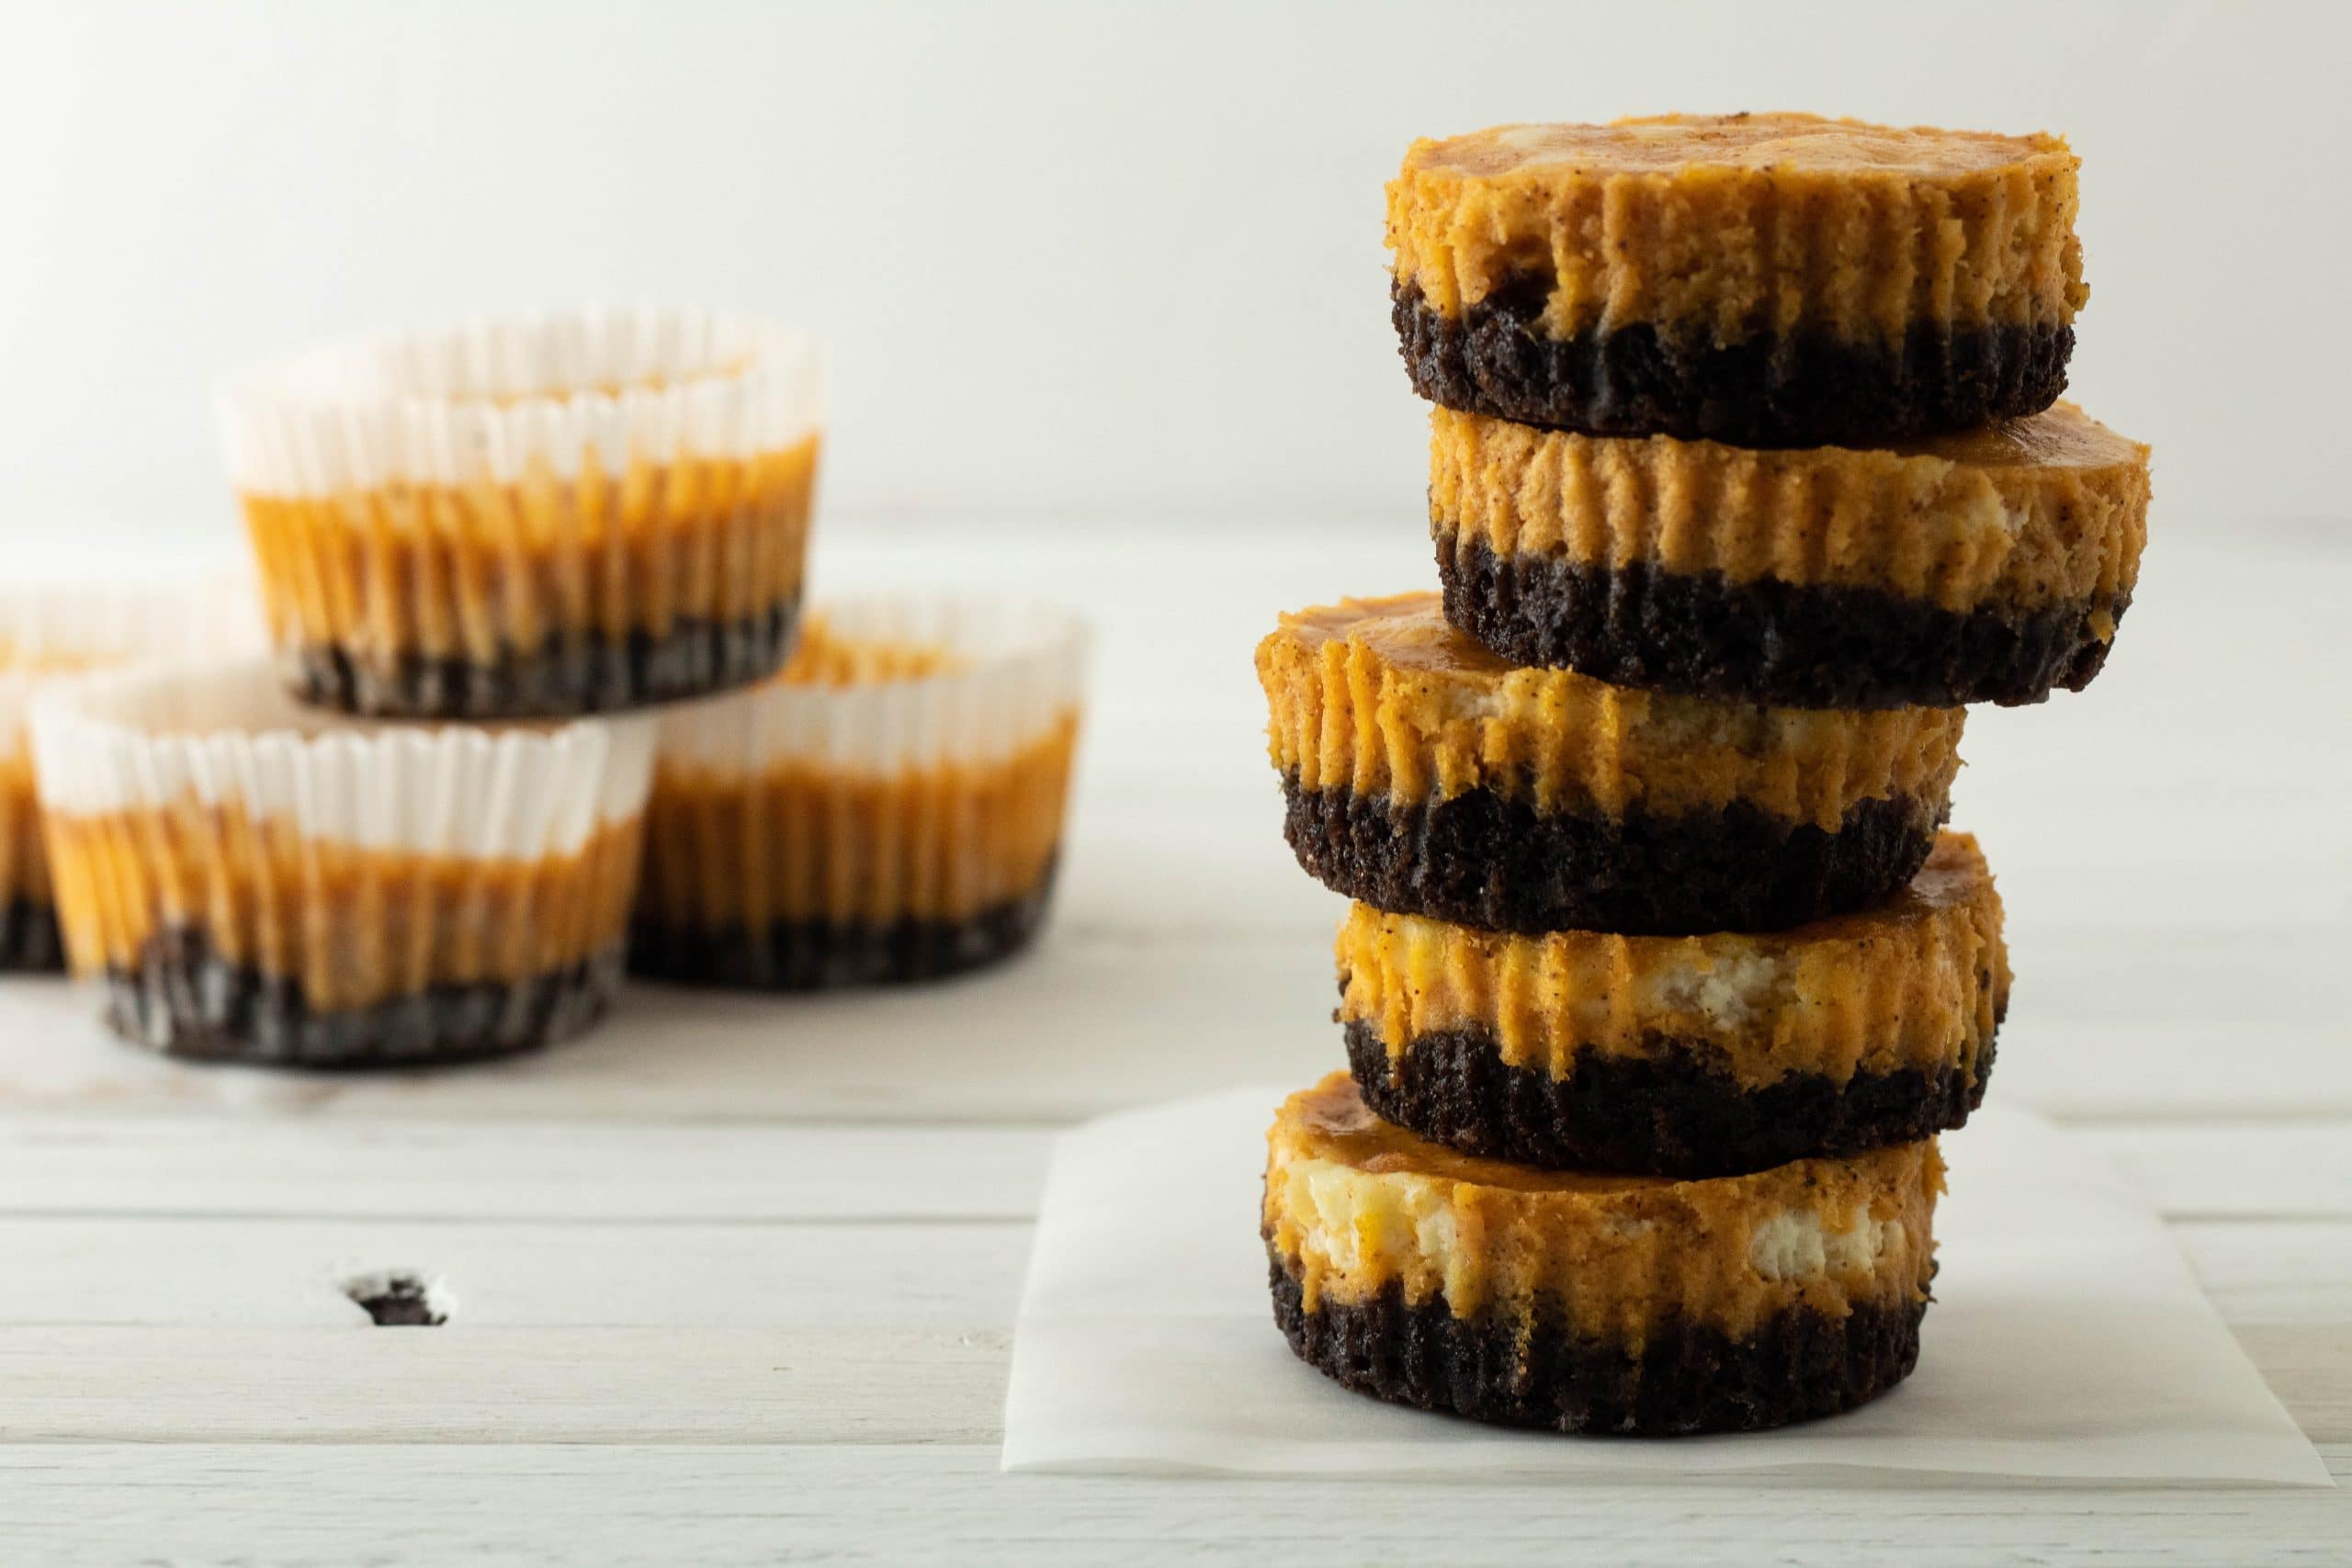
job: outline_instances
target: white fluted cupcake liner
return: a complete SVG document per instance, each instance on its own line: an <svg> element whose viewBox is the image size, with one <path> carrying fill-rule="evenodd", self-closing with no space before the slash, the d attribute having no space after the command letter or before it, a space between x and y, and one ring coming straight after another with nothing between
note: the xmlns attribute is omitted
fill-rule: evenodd
<svg viewBox="0 0 2352 1568"><path fill-rule="evenodd" d="M974 966L1023 945L1043 919L1055 869L1084 690L1088 632L1077 616L1046 604L975 596L897 594L830 601L816 607L811 644L779 680L741 695L681 707L664 716L632 955L639 971L681 980L797 988L935 976ZM860 650L915 656L910 674Z"/></svg>
<svg viewBox="0 0 2352 1568"><path fill-rule="evenodd" d="M273 635L295 690L308 700L353 713L420 717L563 716L707 694L761 679L786 657L799 593L822 418L823 365L813 341L789 326L701 312L588 309L417 334L383 334L304 354L232 379L218 398L223 454L259 558Z"/></svg>
<svg viewBox="0 0 2352 1568"><path fill-rule="evenodd" d="M67 953L76 971L109 981L111 1021L132 1037L174 1053L315 1066L438 1059L538 1045L578 1029L599 1014L619 972L654 749L650 718L495 728L366 724L306 710L282 693L266 662L254 660L193 669L123 671L62 682L34 705L34 753Z"/></svg>
<svg viewBox="0 0 2352 1568"><path fill-rule="evenodd" d="M82 581L17 585L0 591L0 970L52 970L62 964L41 825L33 783L28 714L38 694L62 679L97 669L216 659L261 647L259 615L249 582L221 576L177 584Z"/></svg>
<svg viewBox="0 0 2352 1568"><path fill-rule="evenodd" d="M262 645L258 608L251 582L241 577L222 575L187 583L130 583L95 581L12 585L0 591L0 759L23 754L28 736L24 722L35 694L58 678L105 669L144 664L181 664L216 660L253 651Z"/></svg>

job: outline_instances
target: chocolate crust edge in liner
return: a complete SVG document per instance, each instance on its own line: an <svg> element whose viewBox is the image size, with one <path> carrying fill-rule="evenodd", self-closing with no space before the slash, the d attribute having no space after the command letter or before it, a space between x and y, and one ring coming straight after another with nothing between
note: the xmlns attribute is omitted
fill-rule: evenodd
<svg viewBox="0 0 2352 1568"><path fill-rule="evenodd" d="M1842 1320L1803 1306L1772 1314L1747 1337L1736 1340L1715 1326L1667 1318L1649 1325L1641 1348L1574 1335L1543 1323L1456 1318L1439 1293L1419 1305L1408 1304L1396 1281L1363 1303L1325 1300L1311 1313L1305 1308L1301 1285L1276 1254L1269 1267L1274 1318L1300 1359L1350 1389L1385 1400L1505 1426L1577 1433L1664 1436L1762 1429L1838 1414L1863 1404L1900 1382L1916 1367L1925 1303L1855 1303Z"/></svg>
<svg viewBox="0 0 2352 1568"><path fill-rule="evenodd" d="M792 650L798 616L797 600L728 623L682 615L662 637L632 628L622 640L574 634L526 653L506 649L492 662L410 652L360 654L340 645L311 644L280 654L289 688L299 700L344 713L370 717L493 719L566 717L709 695L761 681L781 668Z"/></svg>
<svg viewBox="0 0 2352 1568"><path fill-rule="evenodd" d="M1482 538L1465 541L1441 525L1437 551L1446 619L1458 629L1513 664L1566 668L1616 684L1787 706L1842 709L2037 704L2055 689L2082 690L2104 666L2111 645L2092 629L2102 615L2119 621L2132 600L2129 592L2029 610L1996 604L1962 613L1880 590L1837 584L1794 584L1766 578L1735 584L1717 572L1678 574L1641 561L1615 567L1528 556L1498 557Z"/></svg>
<svg viewBox="0 0 2352 1568"><path fill-rule="evenodd" d="M616 945L583 962L522 980L431 985L420 992L352 1008L313 1009L298 980L222 959L198 927L172 926L159 931L142 946L137 969L111 968L105 975L107 1021L122 1037L176 1057L304 1068L338 1069L435 1065L508 1055L546 1046L578 1033L601 1018L623 977L623 955Z"/></svg>
<svg viewBox="0 0 2352 1568"><path fill-rule="evenodd" d="M1956 1129L1981 1104L1995 1059L1995 1038L1983 1042L1973 1076L1960 1066L1856 1074L1843 1083L1817 1074L1792 1073L1767 1086L1746 1089L1723 1069L1710 1046L1678 1040L1647 1042L1638 1057L1585 1051L1567 1077L1555 1079L1545 1068L1506 1064L1490 1030L1456 1028L1419 1035L1393 1061L1375 1025L1359 1018L1344 1024L1351 1071L1365 1101L1383 1119L1463 1153L1548 1168L1583 1168L1689 1178L1742 1175L1806 1157L1852 1155Z"/></svg>
<svg viewBox="0 0 2352 1568"><path fill-rule="evenodd" d="M1031 891L959 920L906 919L877 925L814 920L775 922L756 936L741 925L716 931L672 926L641 912L633 926L629 967L638 976L682 984L757 989L804 991L943 979L995 964L1028 947L1044 923L1056 877L1051 863Z"/></svg>
<svg viewBox="0 0 2352 1568"><path fill-rule="evenodd" d="M1542 321L1553 280L1532 276L1507 282L1456 320L1430 309L1416 284L1392 281L1392 316L1414 391L1442 406L1528 424L1612 435L1660 434L1757 446L1871 446L1894 438L1969 428L2042 411L2063 393L2075 339L2072 326L1911 324L1898 348L1766 330L1733 343L1718 342L1702 329L1685 336L1639 323L1555 339Z"/></svg>
<svg viewBox="0 0 2352 1568"><path fill-rule="evenodd" d="M1294 771L1284 774L1285 835L1304 868L1333 889L1380 909L1486 929L1535 934L1564 929L1601 930L1634 935L1683 935L1724 931L1774 931L1867 907L1907 884L1928 859L1947 803L1903 794L1862 802L1850 809L1834 834L1738 801L1716 811L1662 818L1634 812L1616 818L1537 813L1529 803L1482 788L1398 810L1385 797L1302 788Z"/></svg>
<svg viewBox="0 0 2352 1568"><path fill-rule="evenodd" d="M62 973L65 967L61 931L53 906L17 897L0 905L0 972L28 973Z"/></svg>

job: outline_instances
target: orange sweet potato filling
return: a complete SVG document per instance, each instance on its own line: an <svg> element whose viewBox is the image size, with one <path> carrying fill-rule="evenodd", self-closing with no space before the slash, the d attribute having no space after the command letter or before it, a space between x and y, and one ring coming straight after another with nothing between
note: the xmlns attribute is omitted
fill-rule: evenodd
<svg viewBox="0 0 2352 1568"><path fill-rule="evenodd" d="M1833 832L1859 802L1898 795L1940 797L1956 772L1964 710L1923 707L1866 712L1770 708L1620 688L1563 670L1510 667L1446 623L1434 592L1339 604L1288 615L1258 649L1257 668L1269 701L1271 761L1306 789L1346 789L1362 797L1442 801L1478 787L1529 799L1537 810L1577 809L1673 815L1719 809L1736 800Z"/></svg>
<svg viewBox="0 0 2352 1568"><path fill-rule="evenodd" d="M1511 281L1538 276L1550 290L1544 325L1555 337L1643 323L1693 330L1730 342L1764 330L1898 344L1910 324L2064 326L2086 300L2075 223L2078 163L2061 138L1884 128L1798 114L1638 118L1608 125L1512 125L1413 145L1387 193L1387 239L1398 283L1413 286L1431 310L1453 318Z"/></svg>
<svg viewBox="0 0 2352 1568"><path fill-rule="evenodd" d="M1993 1032L2010 982L1999 899L1973 837L1947 832L1914 882L1875 908L1771 933L1647 938L1569 930L1536 937L1487 931L1352 905L1335 942L1343 1020L1371 1023L1397 1060L1424 1034L1472 1027L1492 1035L1502 1061L1568 1079L1587 1055L1640 1058L1660 1036L1708 1049L1735 1081L1754 1089L1799 1071L1845 1082L1859 1071L1975 1066Z"/></svg>
<svg viewBox="0 0 2352 1568"><path fill-rule="evenodd" d="M1613 568L1642 562L1683 574L1718 573L1735 584L1758 580L1875 588L1962 613L1991 601L2025 609L2085 599L2101 603L2132 588L2145 539L2150 487L2148 451L2063 402L2030 419L1882 451L1838 448L1755 450L1711 442L1583 436L1441 409L1433 411L1429 513L1442 542L1480 540L1499 558L1535 557Z"/></svg>
<svg viewBox="0 0 2352 1568"><path fill-rule="evenodd" d="M543 466L516 483L440 486L406 482L325 498L245 494L241 502L257 558L272 638L281 647L330 645L376 655L494 661L568 638L622 642L638 634L660 641L683 621L730 624L800 597L819 444L813 435L795 446L746 459L691 458L605 470L589 452L577 477L565 480Z"/></svg>
<svg viewBox="0 0 2352 1568"><path fill-rule="evenodd" d="M1374 1118L1344 1072L1287 1100L1271 1130L1261 1226L1272 1250L1299 1279L1309 1311L1324 1299L1359 1303L1396 1283L1413 1305L1442 1292L1452 1313L1565 1322L1577 1332L1639 1344L1649 1326L1666 1321L1713 1324L1737 1338L1774 1314L1803 1305L1837 1319L1857 1302L1913 1303L1923 1299L1933 1269L1932 1213L1944 1171L1934 1140L1893 1146L1849 1158L1802 1160L1750 1175L1694 1180L1543 1170L1457 1154ZM1792 1227L1817 1227L1827 1257L1806 1268L1798 1250L1774 1245Z"/></svg>
<svg viewBox="0 0 2352 1568"><path fill-rule="evenodd" d="M223 960L299 984L314 1010L360 1007L441 985L520 981L584 962L622 942L641 850L636 818L602 825L577 852L528 861L434 856L306 839L284 819L257 820L239 809L207 807L190 795L168 807L85 816L51 815L50 834L59 910L69 955L77 974L138 967L145 943L168 927L192 930Z"/></svg>
<svg viewBox="0 0 2352 1568"><path fill-rule="evenodd" d="M658 768L648 812L643 909L653 919L684 930L760 929L786 922L885 924L902 919L949 921L966 919L1035 889L1059 842L1078 725L1073 712L1039 739L996 764L957 765L879 776L844 773L797 760L750 776L664 761Z"/></svg>

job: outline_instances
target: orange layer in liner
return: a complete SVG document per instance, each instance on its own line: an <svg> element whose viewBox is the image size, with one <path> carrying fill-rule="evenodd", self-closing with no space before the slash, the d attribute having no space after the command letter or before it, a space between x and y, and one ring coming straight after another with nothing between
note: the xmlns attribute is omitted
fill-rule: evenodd
<svg viewBox="0 0 2352 1568"><path fill-rule="evenodd" d="M324 499L246 493L240 499L257 558L272 638L282 649L331 646L378 656L462 660L486 665L561 642L662 639L682 624L726 625L758 617L800 598L820 442L815 438L749 459L688 457L608 471L587 451L577 477L563 479L543 464L518 482L442 486L406 481Z"/></svg>
<svg viewBox="0 0 2352 1568"><path fill-rule="evenodd" d="M850 775L795 760L753 776L683 767L666 759L658 765L646 818L647 854L640 908L643 918L677 928L734 931L815 921L843 925L885 925L902 920L956 921L1019 898L1037 887L1052 864L1060 838L1079 725L1073 712L1046 735L996 763L958 763L892 776Z"/></svg>
<svg viewBox="0 0 2352 1568"><path fill-rule="evenodd" d="M362 1007L439 986L521 981L562 970L617 948L624 939L641 847L637 819L602 825L577 852L532 861L438 857L307 840L288 823L202 805L191 795L168 809L50 818L51 859L67 950L77 974L138 970L148 942L171 928L193 928L221 960L297 983L313 1012Z"/></svg>

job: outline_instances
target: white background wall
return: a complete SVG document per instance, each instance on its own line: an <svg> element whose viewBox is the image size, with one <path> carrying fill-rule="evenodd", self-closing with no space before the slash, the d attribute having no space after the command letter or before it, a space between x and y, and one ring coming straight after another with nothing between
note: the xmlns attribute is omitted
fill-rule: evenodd
<svg viewBox="0 0 2352 1568"><path fill-rule="evenodd" d="M0 156L7 225L0 254L0 536L78 522L209 532L225 521L205 395L221 371L325 333L584 299L702 302L800 318L834 345L836 376L828 517L903 512L1114 515L1419 513L1421 430L1386 328L1381 186L1412 137L1515 119L1793 106L1901 122L2065 130L2085 160L2082 226L2094 299L2081 324L2075 392L2101 418L2158 445L2160 528L2232 529L2252 519L2352 513L2336 483L2352 362L2342 293L2352 235L2342 80L2352 6L2179 4L1858 5L1083 3L554 3L12 6L0 47Z"/></svg>

